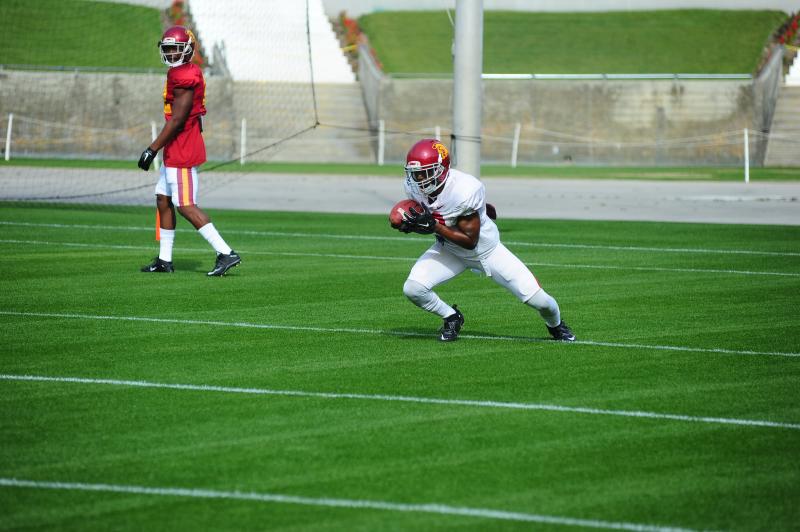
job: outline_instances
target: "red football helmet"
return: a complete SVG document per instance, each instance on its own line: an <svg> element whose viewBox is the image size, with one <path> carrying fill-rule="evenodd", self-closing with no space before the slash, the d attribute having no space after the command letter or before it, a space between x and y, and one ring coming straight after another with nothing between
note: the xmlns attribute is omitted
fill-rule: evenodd
<svg viewBox="0 0 800 532"><path fill-rule="evenodd" d="M190 62L193 56L196 46L196 40L192 31L182 26L172 26L166 30L158 44L162 62L170 67L176 67Z"/></svg>
<svg viewBox="0 0 800 532"><path fill-rule="evenodd" d="M405 167L407 183L424 194L430 195L443 185L449 173L450 165L450 158L448 148L439 140L430 138L421 140L412 146L407 155Z"/></svg>

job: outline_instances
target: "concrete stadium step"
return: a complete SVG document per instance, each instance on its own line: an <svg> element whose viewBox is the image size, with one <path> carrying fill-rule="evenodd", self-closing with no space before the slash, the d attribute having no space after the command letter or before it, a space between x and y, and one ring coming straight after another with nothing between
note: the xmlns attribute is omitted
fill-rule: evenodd
<svg viewBox="0 0 800 532"><path fill-rule="evenodd" d="M321 126L295 139L284 143L266 157L268 161L306 162L374 163L376 159L374 152L374 143L368 132L336 129Z"/></svg>
<svg viewBox="0 0 800 532"><path fill-rule="evenodd" d="M771 130L772 132L783 131L789 129L800 129L800 113L795 113L797 114L792 114L786 117L783 117L779 120L774 120L772 124Z"/></svg>
<svg viewBox="0 0 800 532"><path fill-rule="evenodd" d="M191 5L192 14L200 36L209 51L215 46L224 49L226 67L235 81L273 81L300 82L309 80L309 60L312 59L315 81L339 83L354 83L355 76L343 52L329 20L325 14L322 0L297 1L227 0L223 2L216 0L192 0Z"/></svg>
<svg viewBox="0 0 800 532"><path fill-rule="evenodd" d="M770 132L770 139L768 143L765 160L765 166L800 166L800 87L788 86L782 86L776 105Z"/></svg>
<svg viewBox="0 0 800 532"><path fill-rule="evenodd" d="M237 82L234 85L235 113L238 121L246 117L248 134L248 151L280 141L293 134L314 126L314 98L320 125L255 156L251 160L256 161L372 163L376 161L375 151L376 142L370 131L360 85L336 83L314 85L299 83L279 83Z"/></svg>

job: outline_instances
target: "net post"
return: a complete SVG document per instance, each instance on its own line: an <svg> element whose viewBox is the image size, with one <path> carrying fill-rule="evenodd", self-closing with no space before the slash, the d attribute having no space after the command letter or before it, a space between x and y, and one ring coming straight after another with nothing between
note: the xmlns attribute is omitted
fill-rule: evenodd
<svg viewBox="0 0 800 532"><path fill-rule="evenodd" d="M384 120L379 120L378 145L378 165L383 167L384 163L385 139L385 124Z"/></svg>
<svg viewBox="0 0 800 532"><path fill-rule="evenodd" d="M521 125L518 121L515 126L513 141L512 145L511 162L511 167L516 169L517 165L518 149L520 137L521 129Z"/></svg>
<svg viewBox="0 0 800 532"><path fill-rule="evenodd" d="M247 136L246 132L247 128L246 122L246 118L242 118L241 124L240 145L240 165L245 165L246 147L246 140Z"/></svg>
<svg viewBox="0 0 800 532"><path fill-rule="evenodd" d="M13 120L13 113L9 113L8 118L7 132L6 136L5 147L5 156L4 154L5 161L10 161L10 153L11 139Z"/></svg>
<svg viewBox="0 0 800 532"><path fill-rule="evenodd" d="M750 179L749 173L749 141L748 128L744 128L744 179L746 184L748 184Z"/></svg>
<svg viewBox="0 0 800 532"><path fill-rule="evenodd" d="M151 136L153 141L155 141L157 137L157 126L155 121L151 121ZM160 170L160 166L159 155L157 154L153 161L155 170Z"/></svg>

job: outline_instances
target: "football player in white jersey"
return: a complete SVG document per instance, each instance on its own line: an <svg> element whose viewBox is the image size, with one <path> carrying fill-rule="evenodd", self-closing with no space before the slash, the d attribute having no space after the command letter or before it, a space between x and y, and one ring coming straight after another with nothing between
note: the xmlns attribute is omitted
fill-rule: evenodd
<svg viewBox="0 0 800 532"><path fill-rule="evenodd" d="M464 323L464 315L454 306L449 306L432 290L438 285L451 279L467 269L483 273L511 292L521 301L537 310L544 320L548 330L555 340L574 341L575 337L569 327L562 321L558 304L539 284L536 278L521 261L501 243L497 226L487 213L484 184L475 177L450 167L450 159L447 147L438 139L423 139L412 146L407 155L405 189L408 196L425 207L425 213L408 212L398 230L426 234L435 234L437 241L417 260L403 286L404 294L416 305L443 318L440 341L455 341Z"/></svg>

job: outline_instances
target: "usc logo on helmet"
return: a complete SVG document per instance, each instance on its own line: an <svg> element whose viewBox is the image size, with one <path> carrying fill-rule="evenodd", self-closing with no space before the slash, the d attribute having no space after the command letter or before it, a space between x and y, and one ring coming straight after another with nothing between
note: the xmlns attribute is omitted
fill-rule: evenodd
<svg viewBox="0 0 800 532"><path fill-rule="evenodd" d="M441 143L437 142L435 142L432 146L433 149L437 150L442 160L443 160L448 157L448 151L446 147Z"/></svg>

